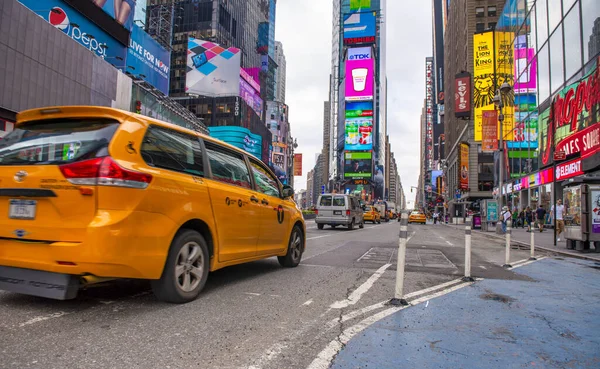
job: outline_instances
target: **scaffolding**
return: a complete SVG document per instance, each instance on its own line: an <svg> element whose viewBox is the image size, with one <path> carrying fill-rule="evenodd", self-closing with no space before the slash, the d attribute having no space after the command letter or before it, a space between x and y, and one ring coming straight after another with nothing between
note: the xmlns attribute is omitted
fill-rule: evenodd
<svg viewBox="0 0 600 369"><path fill-rule="evenodd" d="M168 0L163 3L154 5L148 5L147 10L147 33L168 50L172 51L171 44L172 40L174 13L175 0Z"/></svg>

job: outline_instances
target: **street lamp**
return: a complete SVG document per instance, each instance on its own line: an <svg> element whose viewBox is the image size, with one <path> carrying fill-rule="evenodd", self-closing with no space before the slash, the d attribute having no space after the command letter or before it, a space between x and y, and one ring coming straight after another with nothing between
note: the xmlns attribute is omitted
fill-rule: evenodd
<svg viewBox="0 0 600 369"><path fill-rule="evenodd" d="M512 87L505 81L501 86L496 92L496 94L493 99L494 103L499 109L499 114L498 116L500 137L499 142L499 150L500 154L499 165L499 192L500 196L499 201L499 209L502 209L503 205L503 182L504 160L503 128L504 114L503 115L504 101L504 96L511 92ZM497 222L496 229L497 233L502 233L501 228L501 222Z"/></svg>

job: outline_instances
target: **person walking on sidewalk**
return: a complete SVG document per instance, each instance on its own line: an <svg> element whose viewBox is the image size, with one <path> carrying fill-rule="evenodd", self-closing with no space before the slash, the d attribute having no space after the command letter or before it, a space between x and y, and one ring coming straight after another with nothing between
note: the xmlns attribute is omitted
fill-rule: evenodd
<svg viewBox="0 0 600 369"><path fill-rule="evenodd" d="M557 241L560 241L560 236L564 231L564 222L563 217L564 209L564 205L562 205L562 200L558 198L556 205L556 210L554 205L553 207L552 205L551 211L550 213L552 218L556 219L556 227Z"/></svg>
<svg viewBox="0 0 600 369"><path fill-rule="evenodd" d="M511 214L512 220L512 227L515 228L517 227L518 223L518 208L516 207L514 207Z"/></svg>
<svg viewBox="0 0 600 369"><path fill-rule="evenodd" d="M522 208L518 215L518 225L522 227L520 228L525 228L525 208Z"/></svg>
<svg viewBox="0 0 600 369"><path fill-rule="evenodd" d="M510 211L508 207L506 206L505 205L502 209L501 218L502 225L502 229L503 233L506 233L507 225L508 220L510 220L512 216Z"/></svg>
<svg viewBox="0 0 600 369"><path fill-rule="evenodd" d="M539 228L539 231L542 232L544 227L546 211L543 206L541 203L536 211L536 222Z"/></svg>
<svg viewBox="0 0 600 369"><path fill-rule="evenodd" d="M532 207L527 206L527 207L525 210L525 221L528 229L527 232L531 232L532 230L533 221L534 217L534 214L531 208Z"/></svg>

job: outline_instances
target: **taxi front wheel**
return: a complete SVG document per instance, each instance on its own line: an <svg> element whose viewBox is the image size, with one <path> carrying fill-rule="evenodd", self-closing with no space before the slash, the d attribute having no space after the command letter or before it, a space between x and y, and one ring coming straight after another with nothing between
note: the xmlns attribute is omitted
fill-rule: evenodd
<svg viewBox="0 0 600 369"><path fill-rule="evenodd" d="M207 243L202 235L195 231L191 230L181 230L177 234L172 242L162 275L160 279L151 282L153 292L158 299L162 301L174 303L183 303L191 301L197 297L207 281L209 269L209 255Z"/></svg>
<svg viewBox="0 0 600 369"><path fill-rule="evenodd" d="M303 240L303 235L302 231L297 224L293 229L289 240L287 254L284 256L278 256L278 261L282 267L296 267L300 262L302 256L304 243Z"/></svg>

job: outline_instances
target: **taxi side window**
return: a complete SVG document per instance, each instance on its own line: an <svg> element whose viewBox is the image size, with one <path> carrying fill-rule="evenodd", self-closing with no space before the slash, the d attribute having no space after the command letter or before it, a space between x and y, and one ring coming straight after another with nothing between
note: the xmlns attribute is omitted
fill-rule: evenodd
<svg viewBox="0 0 600 369"><path fill-rule="evenodd" d="M150 126L147 131L142 143L141 150L141 155L143 159L149 166L187 173L199 176L204 176L203 159L199 139L195 136L179 132L171 129L154 126Z"/></svg>
<svg viewBox="0 0 600 369"><path fill-rule="evenodd" d="M206 152L209 160L213 179L222 182L246 188L251 188L251 183L250 178L246 164L242 155L220 147L212 143L205 141Z"/></svg>
<svg viewBox="0 0 600 369"><path fill-rule="evenodd" d="M256 185L258 191L269 196L280 197L279 186L277 180L265 169L262 166L251 159L250 161Z"/></svg>

